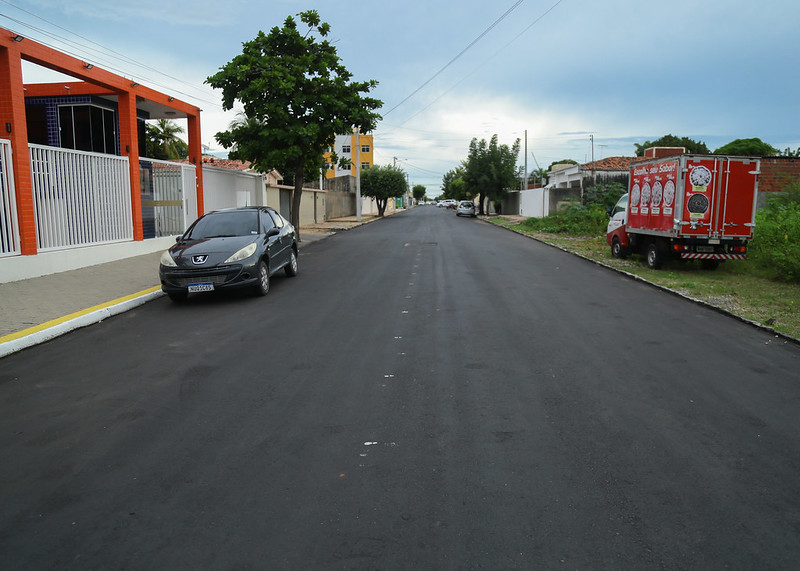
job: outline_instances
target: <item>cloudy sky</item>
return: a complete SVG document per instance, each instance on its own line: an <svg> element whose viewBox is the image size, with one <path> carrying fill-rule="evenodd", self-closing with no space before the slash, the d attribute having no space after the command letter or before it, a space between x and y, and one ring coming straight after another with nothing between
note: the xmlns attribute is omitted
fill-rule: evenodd
<svg viewBox="0 0 800 571"><path fill-rule="evenodd" d="M370 94L384 102L383 119L374 133L376 164L398 163L409 175L412 183L427 185L430 197L438 193L443 174L465 160L470 140L498 135L502 144L527 137L527 155L520 154L520 166L527 157L528 170L567 158L581 162L609 156L632 156L634 145L669 133L703 141L713 150L734 139L758 137L781 150L800 147L800 65L798 61L799 0L674 0L665 3L636 0L458 0L402 0L317 2L309 0L69 0L0 0L0 25L202 108L202 142L220 150L213 134L226 128L236 114L223 112L218 93L202 82L241 51L242 44L303 10L316 9L328 24L341 60L358 81L376 79L380 85ZM51 80L44 70L25 64L25 80L32 82Z"/></svg>

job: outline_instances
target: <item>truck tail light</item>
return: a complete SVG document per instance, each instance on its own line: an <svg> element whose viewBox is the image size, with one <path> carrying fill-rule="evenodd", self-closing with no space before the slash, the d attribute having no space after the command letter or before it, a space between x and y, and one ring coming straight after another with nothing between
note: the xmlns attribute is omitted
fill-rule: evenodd
<svg viewBox="0 0 800 571"><path fill-rule="evenodd" d="M682 244L674 243L672 246L673 251L678 252L688 251L690 246Z"/></svg>
<svg viewBox="0 0 800 571"><path fill-rule="evenodd" d="M733 246L729 249L731 253L742 254L746 253L746 246Z"/></svg>

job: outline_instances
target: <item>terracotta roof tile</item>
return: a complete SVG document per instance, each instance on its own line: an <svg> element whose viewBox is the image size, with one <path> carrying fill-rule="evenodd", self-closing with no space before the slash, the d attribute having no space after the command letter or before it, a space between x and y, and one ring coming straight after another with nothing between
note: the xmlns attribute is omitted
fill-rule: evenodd
<svg viewBox="0 0 800 571"><path fill-rule="evenodd" d="M632 163L642 159L639 157L627 157L618 156L614 157L609 157L581 165L582 170L611 171L627 171Z"/></svg>

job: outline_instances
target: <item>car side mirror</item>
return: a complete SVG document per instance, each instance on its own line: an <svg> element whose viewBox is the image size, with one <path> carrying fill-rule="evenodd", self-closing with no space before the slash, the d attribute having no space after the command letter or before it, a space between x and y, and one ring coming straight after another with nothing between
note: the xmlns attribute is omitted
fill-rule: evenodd
<svg viewBox="0 0 800 571"><path fill-rule="evenodd" d="M276 227L272 227L271 229L267 231L266 237L268 238L279 234L280 230Z"/></svg>

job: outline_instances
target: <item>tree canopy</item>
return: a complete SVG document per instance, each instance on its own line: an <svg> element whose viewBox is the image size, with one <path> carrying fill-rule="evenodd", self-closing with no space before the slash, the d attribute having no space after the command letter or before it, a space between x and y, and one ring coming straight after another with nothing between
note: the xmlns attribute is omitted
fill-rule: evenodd
<svg viewBox="0 0 800 571"><path fill-rule="evenodd" d="M318 11L308 10L297 15L306 29L302 33L295 18L288 16L282 27L273 27L267 35L261 30L253 40L243 43L243 51L205 81L213 87L222 90L222 108L230 111L238 100L248 120L231 125L230 129L216 134L216 140L226 148L234 147L238 158L250 161L257 172L268 172L274 168L293 171L294 185L290 214L291 222L299 230L299 210L303 184L308 164L321 168L323 154L338 134L347 134L355 128L364 133L373 130L381 116L374 111L382 106L382 101L364 96L378 84L373 80L359 82L351 81L352 75L341 62L334 45L326 39L330 31L330 25L321 22Z"/></svg>
<svg viewBox="0 0 800 571"><path fill-rule="evenodd" d="M412 194L414 198L418 202L425 199L426 193L426 186L419 184L413 186L412 190Z"/></svg>
<svg viewBox="0 0 800 571"><path fill-rule="evenodd" d="M770 145L764 142L759 138L751 138L747 139L737 139L715 150L714 154L726 155L749 156L775 156L780 154L778 150Z"/></svg>
<svg viewBox="0 0 800 571"><path fill-rule="evenodd" d="M498 135L494 134L488 143L485 139L479 141L474 137L470 143L464 179L466 183L467 191L478 195L479 212L482 214L488 210L484 206L484 201L488 199L498 203L517 181L518 171L516 164L519 154L520 140L516 139L511 147L505 144L499 144Z"/></svg>
<svg viewBox="0 0 800 571"><path fill-rule="evenodd" d="M699 154L712 154L704 142L692 140L687 137L679 137L669 134L653 141L646 141L642 144L634 144L636 151L636 156L644 156L645 149L652 147L684 147L688 153Z"/></svg>
<svg viewBox="0 0 800 571"><path fill-rule="evenodd" d="M362 170L360 177L361 195L375 198L379 216L383 216L389 199L391 198L403 196L407 189L407 185L405 173L401 170L391 165L383 166L376 165L371 168Z"/></svg>

